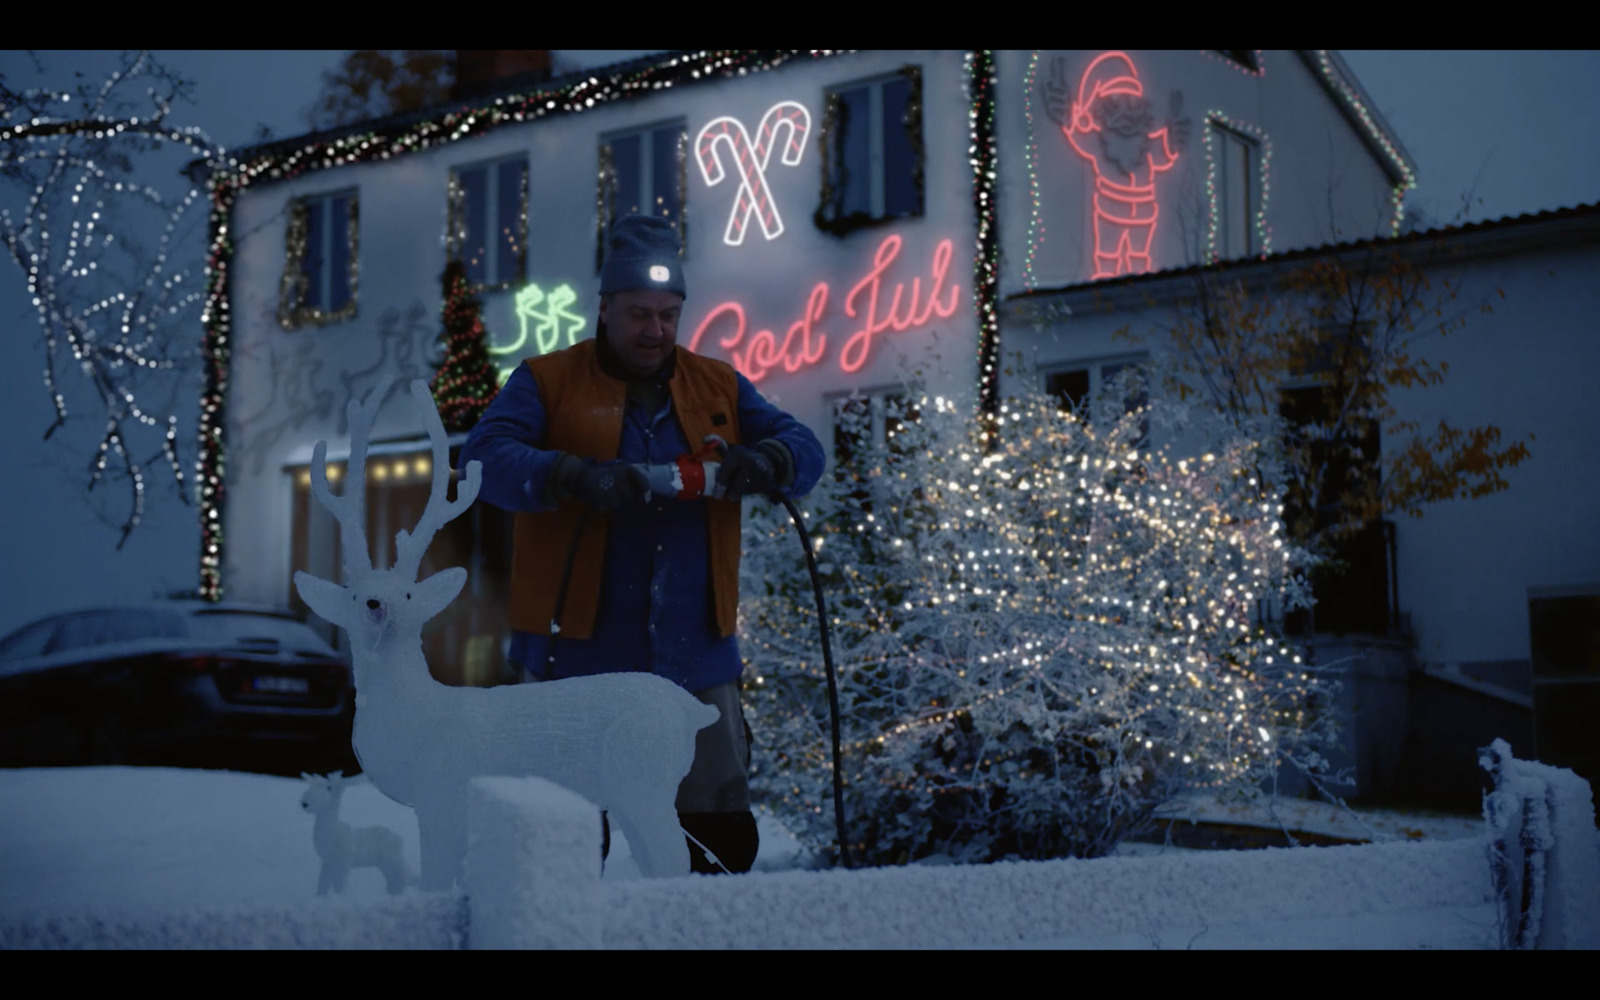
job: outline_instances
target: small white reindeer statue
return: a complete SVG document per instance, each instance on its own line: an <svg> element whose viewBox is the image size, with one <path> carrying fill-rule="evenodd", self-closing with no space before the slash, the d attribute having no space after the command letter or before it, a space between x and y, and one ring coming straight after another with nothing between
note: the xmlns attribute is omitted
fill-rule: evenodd
<svg viewBox="0 0 1600 1000"><path fill-rule="evenodd" d="M312 491L340 523L346 584L340 585L297 571L293 580L311 610L348 632L357 694L353 743L364 772L384 795L416 810L421 838L423 889L447 890L461 874L465 849L468 782L475 776L539 776L578 793L608 812L626 838L641 872L647 878L688 874L688 848L675 811L676 792L694 759L695 732L715 722L720 714L675 684L654 674L630 671L541 683L482 688L447 686L432 679L421 645L421 627L456 598L468 575L457 566L417 580L424 552L438 528L473 504L482 481L479 463L469 462L454 501L446 501L450 472L445 431L426 382L412 381L412 393L423 413L432 446L432 492L414 532L397 532L394 566L379 570L369 558L364 522L364 464L372 422L393 380L385 378L362 403L347 404L351 449L343 496L331 494L325 472L326 442L317 442L310 471Z"/></svg>
<svg viewBox="0 0 1600 1000"><path fill-rule="evenodd" d="M383 874L388 892L392 895L402 892L406 881L404 868L402 839L396 831L382 826L354 827L338 818L341 798L346 786L363 781L362 776L346 780L340 770L325 777L303 773L302 777L308 785L301 799L301 807L314 815L313 843L322 862L317 894L344 893L349 872L356 868L375 867Z"/></svg>

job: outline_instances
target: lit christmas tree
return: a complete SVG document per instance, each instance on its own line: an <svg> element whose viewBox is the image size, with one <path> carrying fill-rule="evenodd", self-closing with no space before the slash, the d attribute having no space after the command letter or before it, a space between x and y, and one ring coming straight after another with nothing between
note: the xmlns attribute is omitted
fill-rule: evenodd
<svg viewBox="0 0 1600 1000"><path fill-rule="evenodd" d="M980 425L949 399L922 399L886 443L856 456L840 482L824 484L811 496L808 516L828 598L839 678L848 838L856 863L895 864L940 854L961 861L1102 855L1151 823L1155 808L1188 791L1250 792L1290 761L1325 785L1319 741L1331 737L1333 681L1284 644L1269 622L1305 597L1280 521L1281 505L1255 478L1255 445L1238 439L1189 460L1138 447L1144 414L1065 414L1044 394L1001 406L996 449L985 450ZM783 535L788 517L780 510L757 509L747 529L742 642L754 682L749 704L757 732L755 792L808 845L828 855L834 838L827 692L808 580Z"/></svg>
<svg viewBox="0 0 1600 1000"><path fill-rule="evenodd" d="M455 433L468 431L474 426L498 391L497 373L489 355L486 332L480 314L480 303L468 284L464 265L459 261L450 261L443 274L443 333L440 340L445 355L430 387L447 431Z"/></svg>

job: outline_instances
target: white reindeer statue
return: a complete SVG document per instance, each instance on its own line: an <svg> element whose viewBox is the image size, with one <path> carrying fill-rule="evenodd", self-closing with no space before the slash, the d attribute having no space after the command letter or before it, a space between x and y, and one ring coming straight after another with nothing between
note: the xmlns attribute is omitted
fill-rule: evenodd
<svg viewBox="0 0 1600 1000"><path fill-rule="evenodd" d="M301 807L314 815L313 843L322 862L317 892L321 896L331 891L344 893L350 870L369 867L377 868L384 876L387 892L392 895L402 892L406 881L403 858L403 844L399 832L382 826L354 827L338 818L343 791L350 785L361 782L365 776L345 779L341 770L325 776L301 773L307 787L301 798Z"/></svg>
<svg viewBox="0 0 1600 1000"><path fill-rule="evenodd" d="M438 528L470 507L482 482L479 462L469 462L454 501L446 502L450 468L444 427L425 381L412 381L412 393L424 416L432 447L432 492L415 530L397 532L394 566L380 570L369 560L364 521L364 465L371 426L393 379L384 379L361 404L352 399L347 408L352 447L343 496L332 495L325 473L326 442L317 442L310 471L312 492L341 525L345 585L297 572L293 580L310 609L349 633L357 695L353 744L363 770L385 796L416 809L421 839L422 887L427 891L448 890L461 875L465 850L468 782L475 776L539 776L567 788L608 811L626 838L642 875L655 878L689 873L688 848L675 811L676 792L694 760L695 732L715 722L720 714L679 686L654 674L630 671L540 683L479 688L442 685L431 677L421 643L422 626L454 600L468 577L465 569L455 566L418 581L423 554Z"/></svg>

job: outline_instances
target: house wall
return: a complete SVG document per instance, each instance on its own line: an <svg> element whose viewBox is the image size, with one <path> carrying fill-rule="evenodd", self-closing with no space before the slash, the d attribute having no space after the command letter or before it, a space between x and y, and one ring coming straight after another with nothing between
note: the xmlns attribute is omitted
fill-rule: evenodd
<svg viewBox="0 0 1600 1000"><path fill-rule="evenodd" d="M1455 663L1511 690L1529 691L1529 588L1600 583L1600 400L1593 390L1594 374L1600 371L1600 292L1592 278L1600 269L1600 250L1590 234L1588 245L1542 247L1526 244L1518 251L1438 269L1436 279L1455 274L1463 282L1456 304L1469 310L1464 328L1429 347L1426 356L1449 360L1450 370L1443 384L1395 394L1398 415L1431 430L1443 419L1460 428L1493 424L1502 430L1501 446L1528 437L1529 459L1502 472L1510 487L1497 495L1429 504L1420 519L1400 519L1397 536L1397 559L1403 611L1411 611L1419 656L1425 663ZM1492 314L1474 308L1482 300L1492 304Z"/></svg>
<svg viewBox="0 0 1600 1000"><path fill-rule="evenodd" d="M1600 593L1600 403L1590 386L1600 366L1600 290L1591 279L1600 269L1600 243L1591 217L1447 238L1426 268L1432 295L1465 321L1449 335L1422 332L1411 355L1448 368L1442 384L1391 390L1396 416L1430 435L1443 421L1460 431L1492 425L1502 432L1496 448L1524 440L1531 454L1519 466L1500 470L1509 488L1491 495L1424 504L1420 517L1395 516L1398 605L1413 634L1398 660L1393 640L1351 639L1346 645L1360 649L1341 711L1347 713L1348 759L1358 778L1357 797L1397 797L1470 809L1478 799L1477 748L1500 736L1534 751L1539 722L1531 658L1529 596L1551 592ZM1007 304L1003 342L1042 368L1088 363L1137 349L1114 334L1126 327L1156 351L1176 293L1189 286L1186 278L1099 293L1091 287L1055 296L1053 304L1031 299ZM1019 372L1002 381L1002 393L1018 392L1041 376ZM1153 437L1153 443L1190 455L1204 442ZM1386 460L1402 448L1409 435L1382 440Z"/></svg>
<svg viewBox="0 0 1600 1000"><path fill-rule="evenodd" d="M1172 167L1154 177L1158 213L1152 246L1153 269L1182 267L1204 261L1211 217L1204 132L1210 116L1220 114L1241 133L1258 136L1271 153L1265 176L1270 249L1276 252L1345 239L1387 235L1393 226L1393 180L1318 76L1297 51L1271 49L1260 53L1261 74L1253 74L1217 54L1192 50L1125 50L1160 126L1187 118L1190 135ZM1045 92L1054 80L1063 81L1070 95L1078 93L1086 69L1101 51L1004 51L997 56L999 87L997 130L1002 167L1001 230L1007 252L1001 294L1077 284L1094 278L1094 165L1074 151L1048 113Z"/></svg>
<svg viewBox="0 0 1600 1000"><path fill-rule="evenodd" d="M692 147L702 125L730 115L754 133L765 112L779 101L799 101L811 116L802 162L786 166L772 153L766 173L785 231L771 241L753 226L740 246L725 244L724 233L738 187L737 173L712 188L689 156L685 272L689 291L679 342L752 369L743 356L760 330L781 342L826 285L811 331L821 359L792 373L780 365L759 378L758 388L830 440L830 395L912 381L934 392L959 392L975 384L977 324L973 306L974 220L965 70L961 51L867 52L789 63L774 71L679 87L378 162L321 169L289 181L258 183L239 197L234 217L232 381L228 404L224 579L230 597L284 605L290 598L291 465L308 461L314 441L328 438L334 455L344 446L344 403L390 373L403 380L433 375L450 168L519 153L529 156L528 281L547 289L570 285L585 336L592 335L598 288L595 217L599 137L614 130L684 119ZM1213 106L1260 117L1273 132L1275 159L1302 144L1300 164L1334 163L1352 180L1337 192L1352 214L1389 188L1385 177L1328 94L1294 53L1266 53L1260 79L1206 53L1129 51L1160 114L1170 113L1170 92L1179 90L1193 126L1188 149L1157 185L1169 217L1201 214L1203 112ZM826 87L896 71L909 62L922 67L926 214L834 237L812 225L821 179L820 144ZM1029 113L1036 127L1045 121L1029 79L1031 52L1002 52L996 57L1003 291L1022 288L1021 265L1031 253L1045 284L1085 279L1093 186L1084 161L1055 133L1040 138L1037 159L1042 227L1029 228ZM356 316L326 325L283 330L276 318L290 199L351 188L359 190L360 272ZM840 352L871 319L884 320L897 289L924 309L934 284L950 313L877 337L859 370L843 370ZM520 339L513 289L483 294L483 314L493 347L510 348ZM398 390L378 421L373 440L421 436L419 417ZM1156 267L1186 263L1197 251L1175 224L1157 232ZM1039 53L1039 66L1061 55L1069 79L1098 52ZM1274 165L1271 210L1297 202L1277 193L1296 190ZM1316 240L1309 225L1286 218L1283 239ZM877 312L867 317L875 263L881 263ZM943 240L951 244L943 282L933 274ZM731 303L743 311L742 333Z"/></svg>

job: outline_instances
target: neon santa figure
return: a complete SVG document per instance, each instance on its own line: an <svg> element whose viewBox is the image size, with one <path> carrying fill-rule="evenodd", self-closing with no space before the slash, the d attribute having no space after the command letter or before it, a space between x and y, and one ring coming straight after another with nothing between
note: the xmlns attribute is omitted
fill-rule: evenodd
<svg viewBox="0 0 1600 1000"><path fill-rule="evenodd" d="M1159 215L1155 192L1155 175L1171 169L1180 154L1169 145L1167 124L1154 129L1154 116L1135 68L1126 53L1114 51L1101 54L1086 67L1068 118L1060 127L1074 150L1092 164L1095 172L1094 221L1096 279L1128 273L1143 273L1152 270L1150 249ZM1183 135L1180 128L1177 145L1181 148Z"/></svg>

